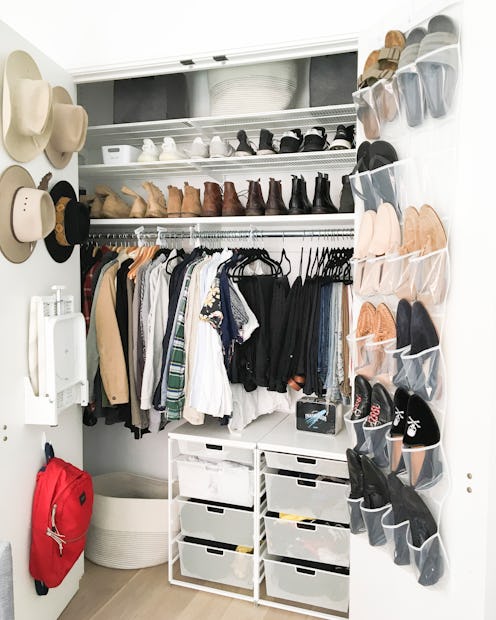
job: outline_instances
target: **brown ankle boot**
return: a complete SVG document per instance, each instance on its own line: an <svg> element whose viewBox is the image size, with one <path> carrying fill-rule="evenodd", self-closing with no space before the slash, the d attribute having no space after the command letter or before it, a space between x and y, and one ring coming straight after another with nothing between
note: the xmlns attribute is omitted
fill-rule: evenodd
<svg viewBox="0 0 496 620"><path fill-rule="evenodd" d="M281 181L277 181L270 177L269 188L269 193L265 215L283 215L288 214L288 210L285 205L283 200L282 195Z"/></svg>
<svg viewBox="0 0 496 620"><path fill-rule="evenodd" d="M225 181L224 184L224 190L222 210L222 216L245 216L245 210L240 201L236 192L233 182Z"/></svg>
<svg viewBox="0 0 496 620"><path fill-rule="evenodd" d="M265 213L266 205L263 197L259 179L258 181L249 180L249 184L248 197L246 208L246 216L263 216Z"/></svg>
<svg viewBox="0 0 496 620"><path fill-rule="evenodd" d="M168 215L165 198L162 191L154 183L146 181L142 183L142 187L146 190L148 203L145 217L149 218L167 218Z"/></svg>
<svg viewBox="0 0 496 620"><path fill-rule="evenodd" d="M181 216L182 218L191 217L198 217L202 214L200 198L200 191L199 189L189 185L187 181L184 184L184 197L182 205Z"/></svg>
<svg viewBox="0 0 496 620"><path fill-rule="evenodd" d="M204 184L205 188L201 215L204 217L217 217L222 215L222 195L220 186L214 182L205 182Z"/></svg>
<svg viewBox="0 0 496 620"><path fill-rule="evenodd" d="M182 190L174 186L170 185L168 187L168 217L176 218L181 217L182 204L183 200L183 194Z"/></svg>

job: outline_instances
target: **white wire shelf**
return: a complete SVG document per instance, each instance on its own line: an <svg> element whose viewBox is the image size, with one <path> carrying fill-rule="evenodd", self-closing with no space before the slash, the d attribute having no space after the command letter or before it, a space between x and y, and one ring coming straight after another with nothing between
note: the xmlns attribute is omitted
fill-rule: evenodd
<svg viewBox="0 0 496 620"><path fill-rule="evenodd" d="M270 129L279 137L284 131L296 128L304 130L313 126L324 126L329 134L333 133L339 124L349 125L356 123L356 114L354 105L350 103L341 105L301 108L289 110L228 116L187 118L111 125L92 126L88 128L86 146L90 150L105 145L129 144L140 147L143 139L148 138L158 141L167 136L172 137L179 142L189 142L198 135L210 138L215 135L234 140L238 129L245 129L251 139L256 140L258 131L262 128Z"/></svg>
<svg viewBox="0 0 496 620"><path fill-rule="evenodd" d="M129 233L142 226L144 227L144 232L157 232L157 226L171 232L191 231L227 231L238 230L271 231L290 231L301 230L310 232L312 231L341 229L349 231L354 227L355 214L307 215L255 216L223 217L169 218L119 219L93 219L90 223L90 233Z"/></svg>
<svg viewBox="0 0 496 620"><path fill-rule="evenodd" d="M270 170L274 172L288 170L299 172L305 170L320 170L324 172L333 168L351 169L356 161L356 150L344 150L309 152L303 152L292 154L281 154L254 156L192 159L110 165L98 164L83 165L79 167L79 176L84 179L123 178L130 179L146 179L183 174L202 174L217 178L229 173L233 174L243 172Z"/></svg>

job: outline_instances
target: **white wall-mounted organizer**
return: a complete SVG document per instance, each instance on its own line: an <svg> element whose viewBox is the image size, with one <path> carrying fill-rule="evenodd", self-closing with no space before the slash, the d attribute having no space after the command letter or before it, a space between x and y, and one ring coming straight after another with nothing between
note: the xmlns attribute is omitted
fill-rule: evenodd
<svg viewBox="0 0 496 620"><path fill-rule="evenodd" d="M30 376L24 378L25 400L25 424L32 424L56 426L60 414L73 404L88 405L88 386L86 370L86 333L84 317L80 312L74 312L74 296L62 296L61 292L64 286L53 286L55 292L52 296L38 297L31 297L30 316L30 350L29 354Z"/></svg>

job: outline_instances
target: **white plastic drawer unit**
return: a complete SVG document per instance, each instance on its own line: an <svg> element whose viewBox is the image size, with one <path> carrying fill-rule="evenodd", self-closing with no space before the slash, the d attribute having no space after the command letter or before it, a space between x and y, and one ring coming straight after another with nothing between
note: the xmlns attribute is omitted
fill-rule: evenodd
<svg viewBox="0 0 496 620"><path fill-rule="evenodd" d="M179 511L182 534L198 538L239 545L253 547L254 521L253 510L235 508L217 504L213 505L202 501L178 498Z"/></svg>
<svg viewBox="0 0 496 620"><path fill-rule="evenodd" d="M179 549L181 575L206 580L237 587L251 589L253 585L253 554L250 554L227 550L194 542L178 541Z"/></svg>
<svg viewBox="0 0 496 620"><path fill-rule="evenodd" d="M253 451L250 449L227 446L214 441L206 443L202 442L183 440L178 440L178 446L180 454L195 456L202 459L223 461L227 460L251 466L253 466Z"/></svg>
<svg viewBox="0 0 496 620"><path fill-rule="evenodd" d="M283 469L298 472L313 473L328 476L343 478L348 478L348 469L346 461L342 461L318 458L273 452L265 452L267 466L273 469Z"/></svg>
<svg viewBox="0 0 496 620"><path fill-rule="evenodd" d="M336 572L340 567L324 569L311 568L307 566L283 562L278 558L264 558L267 595L279 599L288 600L341 612L347 612L349 604L349 576L346 569L341 569L342 572Z"/></svg>
<svg viewBox="0 0 496 620"><path fill-rule="evenodd" d="M280 512L338 523L349 523L349 516L347 504L347 498L349 494L349 485L345 483L334 482L323 479L311 479L295 476L266 472L265 474L268 511Z"/></svg>
<svg viewBox="0 0 496 620"><path fill-rule="evenodd" d="M349 567L349 541L350 531L348 527L313 523L292 521L265 515L265 523L267 542L267 548L270 555L284 556L316 562Z"/></svg>
<svg viewBox="0 0 496 620"><path fill-rule="evenodd" d="M249 507L254 505L254 472L250 467L228 461L208 461L189 456L181 456L176 459L178 475L180 495L184 497L208 500L223 503Z"/></svg>

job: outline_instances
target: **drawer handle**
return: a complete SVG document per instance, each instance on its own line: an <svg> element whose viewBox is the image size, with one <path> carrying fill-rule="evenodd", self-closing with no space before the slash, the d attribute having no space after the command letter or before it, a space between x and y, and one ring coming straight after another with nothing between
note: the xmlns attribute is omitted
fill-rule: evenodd
<svg viewBox="0 0 496 620"><path fill-rule="evenodd" d="M298 567L296 567L296 572L303 574L305 574L315 576L316 572L317 571L309 569Z"/></svg>
<svg viewBox="0 0 496 620"><path fill-rule="evenodd" d="M117 148L109 148L108 151L110 153L116 153L120 152L120 148L116 147Z"/></svg>
<svg viewBox="0 0 496 620"><path fill-rule="evenodd" d="M297 522L296 525L297 528L302 529L314 531L316 530L316 525L311 524L302 522Z"/></svg>
<svg viewBox="0 0 496 620"><path fill-rule="evenodd" d="M314 465L317 463L316 459L304 457L297 457L296 459L298 463Z"/></svg>
<svg viewBox="0 0 496 620"><path fill-rule="evenodd" d="M206 448L212 450L216 450L221 451L223 450L223 446L219 445L211 444L206 444Z"/></svg>
<svg viewBox="0 0 496 620"><path fill-rule="evenodd" d="M223 555L224 553L225 552L221 549L211 548L206 548L206 552L212 554L219 555Z"/></svg>
<svg viewBox="0 0 496 620"><path fill-rule="evenodd" d="M211 506L207 506L207 511L210 512L221 514L224 514L224 509L222 508Z"/></svg>
<svg viewBox="0 0 496 620"><path fill-rule="evenodd" d="M312 480L301 479L297 479L297 484L301 486L316 487L316 481Z"/></svg>

